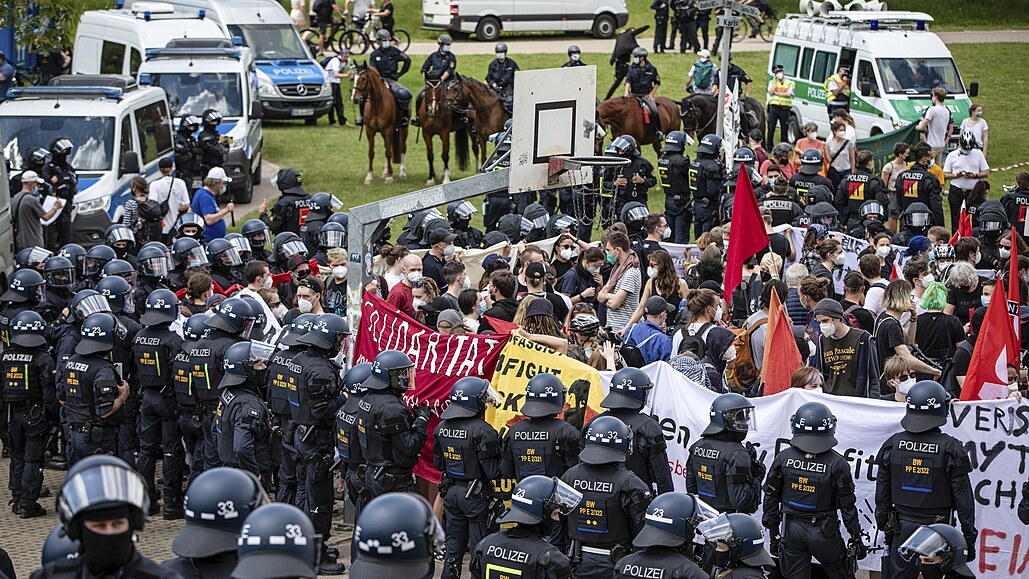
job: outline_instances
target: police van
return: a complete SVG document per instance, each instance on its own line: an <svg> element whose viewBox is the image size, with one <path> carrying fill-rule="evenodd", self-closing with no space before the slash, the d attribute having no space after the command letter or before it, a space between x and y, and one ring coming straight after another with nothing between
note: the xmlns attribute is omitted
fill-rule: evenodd
<svg viewBox="0 0 1029 579"><path fill-rule="evenodd" d="M7 288L9 276L14 270L15 266L13 218L11 211L11 197L9 187L0 186L0 235L0 287ZM0 155L0 185L9 183L10 176L7 171L7 164L2 153Z"/></svg>
<svg viewBox="0 0 1029 579"><path fill-rule="evenodd" d="M177 12L194 13L202 10L207 18L217 22L223 29L221 36L228 38L241 38L243 46L250 48L254 54L259 96L263 103L265 119L304 119L312 125L317 117L327 114L332 104L331 84L327 73L313 57L283 7L275 0L168 0ZM126 0L124 5L135 7L141 3Z"/></svg>
<svg viewBox="0 0 1029 579"><path fill-rule="evenodd" d="M69 160L78 175L78 192L70 209L73 227L73 242L89 246L102 243L106 229L122 217L125 201L131 197L130 184L132 177L142 175L152 181L158 177L158 161L173 154L173 135L170 111L164 90L152 87L140 87L132 77L120 76L65 75L54 79L51 86L11 88L6 101L0 103L0 144L13 169L23 169L28 156L37 148L48 148L56 138L68 138L75 145Z"/></svg>
<svg viewBox="0 0 1029 579"><path fill-rule="evenodd" d="M223 168L232 180L228 187L237 202L246 203L252 199L254 185L260 182L263 141L262 124L263 106L257 95L257 81L253 54L250 49L235 46L228 40L219 38L203 39L175 39L164 48L148 49L139 70L139 84L162 88L167 95L170 111L176 125L185 114L201 117L208 108L216 110L224 117L217 129L229 147L228 159Z"/></svg>
<svg viewBox="0 0 1029 579"><path fill-rule="evenodd" d="M931 104L931 90L941 86L949 92L945 103L952 115L955 128L967 115L971 97L975 97L979 86L975 82L966 90L950 52L940 38L927 29L932 17L925 13L890 11L833 11L826 16L788 15L779 21L775 34L767 72L770 82L774 65L783 65L786 77L796 82L788 131L791 142L802 136L801 129L808 122L816 123L822 136L830 134L825 82L842 64L852 70L850 110L855 121L858 139L888 133L918 120Z"/></svg>
<svg viewBox="0 0 1029 579"><path fill-rule="evenodd" d="M460 0L422 0L423 28L445 30L456 33L475 34L479 41L494 41L504 32L526 32L549 31L589 32L598 38L610 38L628 22L629 14L625 0Z"/></svg>

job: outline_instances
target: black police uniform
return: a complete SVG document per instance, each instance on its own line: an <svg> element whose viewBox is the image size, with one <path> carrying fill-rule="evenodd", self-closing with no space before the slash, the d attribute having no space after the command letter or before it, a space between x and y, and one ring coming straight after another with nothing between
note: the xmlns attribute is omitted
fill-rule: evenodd
<svg viewBox="0 0 1029 579"><path fill-rule="evenodd" d="M427 440L428 436L425 424L418 424L412 412L395 393L384 391L369 391L359 403L358 420L358 439L367 464L365 483L369 500L389 492L412 492L416 490L412 471Z"/></svg>
<svg viewBox="0 0 1029 579"><path fill-rule="evenodd" d="M78 177L74 169L67 160L67 156L54 155L49 163L44 166L40 176L51 186L55 195L64 201L66 205L72 203L78 191ZM57 221L46 228L46 241L48 247L62 246L70 242L72 238L70 211L62 211Z"/></svg>
<svg viewBox="0 0 1029 579"><path fill-rule="evenodd" d="M772 217L772 226L774 227L785 224L790 224L804 213L800 205L796 202L795 198L791 198L789 194L785 195L779 195L770 192L761 203L762 207L769 209Z"/></svg>
<svg viewBox="0 0 1029 579"><path fill-rule="evenodd" d="M136 371L135 360L132 350L135 338L142 326L130 317L120 312L115 314L118 322L124 330L123 335L120 328L116 334L114 347L111 353L112 362L121 364L122 372L122 378L129 384L129 393L119 413L121 417L118 434L117 455L129 464L135 464L137 454L139 447L139 423L141 401L140 384Z"/></svg>
<svg viewBox="0 0 1029 579"><path fill-rule="evenodd" d="M484 235L482 231L471 226L469 220L456 220L451 223L454 232L457 236L454 241L455 246L465 248L479 248Z"/></svg>
<svg viewBox="0 0 1029 579"><path fill-rule="evenodd" d="M207 336L197 341L190 351L190 357L193 363L191 378L191 385L197 397L199 410L202 415L202 423L203 449L202 462L205 470L222 466L212 428L212 423L219 401L218 387L224 374L223 365L224 354L232 345L238 341L238 337L216 328L211 328ZM194 463L198 458L194 457Z"/></svg>
<svg viewBox="0 0 1029 579"><path fill-rule="evenodd" d="M104 576L114 576L127 578L166 579L184 579L181 575L174 570L164 567L153 561L143 556L138 551L134 551L129 561L114 574ZM83 556L72 558L62 558L48 564L32 573L31 579L80 579L97 577L86 568L87 562Z"/></svg>
<svg viewBox="0 0 1029 579"><path fill-rule="evenodd" d="M277 475L276 501L297 505L299 472L298 474L299 456L294 439L295 425L293 421L291 406L291 396L298 406L296 378L302 373L302 369L293 363L293 358L302 350L302 346L292 346L286 349L275 351L268 365L268 403L272 416L273 425L277 426L272 438L272 454L279 457Z"/></svg>
<svg viewBox="0 0 1029 579"><path fill-rule="evenodd" d="M668 152L662 154L658 160L658 181L665 194L665 215L668 225L671 230L670 242L681 244L686 244L689 240L689 231L693 221L692 202L689 185L689 178L690 158L678 152Z"/></svg>
<svg viewBox="0 0 1029 579"><path fill-rule="evenodd" d="M336 416L336 447L343 465L343 477L348 495L356 510L354 515L355 521L365 503L364 478L366 468L363 453L358 439L357 426L359 403L364 397L365 392L349 394L346 402L339 410ZM356 548L351 553L356 556Z"/></svg>
<svg viewBox="0 0 1029 579"><path fill-rule="evenodd" d="M55 361L45 348L28 348L16 345L6 347L0 358L4 374L3 394L4 412L8 418L8 441L11 456L10 473L12 504L22 512L35 508L41 489L45 439L49 427L46 414L56 415L57 407L55 384Z"/></svg>
<svg viewBox="0 0 1029 579"><path fill-rule="evenodd" d="M202 162L199 144L192 131L181 125L174 136L174 151L176 176L183 180L190 192L194 191L202 186Z"/></svg>
<svg viewBox="0 0 1029 579"><path fill-rule="evenodd" d="M748 451L740 442L741 435L727 431L703 437L690 447L687 462L686 484L687 492L694 494L720 512L733 513L754 513L758 507L761 491L761 477L754 472L754 459Z"/></svg>
<svg viewBox="0 0 1029 579"><path fill-rule="evenodd" d="M878 528L886 530L890 551L891 572L887 575L892 579L913 579L920 573L914 561L908 562L899 556L898 549L905 539L921 526L941 522L949 524L955 511L964 536L974 542L977 535L975 528L975 505L969 477L972 468L968 452L959 440L934 428L922 433L902 431L889 438L878 452L879 464L876 480L876 519ZM925 579L933 579L940 576L924 566L921 571Z"/></svg>
<svg viewBox="0 0 1029 579"><path fill-rule="evenodd" d="M680 34L680 40L679 51L682 55L687 49L697 52L701 49L696 35L697 23L696 19L698 13L695 4L692 0L672 0L672 6L674 10L674 26ZM674 36L673 41L668 44L674 48Z"/></svg>
<svg viewBox="0 0 1029 579"><path fill-rule="evenodd" d="M172 289L166 278L157 278L136 273L136 287L133 292L132 297L135 306L136 320L145 311L146 299L152 292L158 289Z"/></svg>
<svg viewBox="0 0 1029 579"><path fill-rule="evenodd" d="M273 467L270 442L271 424L268 410L258 394L258 386L249 380L241 385L223 388L219 397L219 404L212 423L216 438L219 458L225 466L242 469L267 482Z"/></svg>
<svg viewBox="0 0 1029 579"><path fill-rule="evenodd" d="M64 364L62 374L63 378L58 391L58 399L63 401L63 416L67 425L68 437L69 466L82 458L96 454L113 454L116 450L120 413L116 412L105 418L101 418L112 411L118 394L119 381L112 363L107 359L92 355L73 354Z"/></svg>
<svg viewBox="0 0 1029 579"><path fill-rule="evenodd" d="M216 127L205 123L197 138L198 148L200 155L201 174L205 176L213 167L224 167L228 154L228 145L224 144L220 141L221 137Z"/></svg>
<svg viewBox="0 0 1029 579"><path fill-rule="evenodd" d="M817 185L824 185L830 192L834 189L831 180L819 174L808 174L797 172L789 179L789 187L795 190L798 196L802 201L804 205L813 204L808 198L808 190Z"/></svg>
<svg viewBox="0 0 1029 579"><path fill-rule="evenodd" d="M809 577L811 573L811 556L817 559L829 577L855 577L849 566L848 554L840 533L840 523L836 510L843 514L843 521L851 537L860 537L861 530L856 507L855 487L849 463L835 450L810 455L790 445L775 456L765 484L762 523L775 536L779 531L784 516L786 520L782 536L780 560L784 577Z"/></svg>
<svg viewBox="0 0 1029 579"><path fill-rule="evenodd" d="M19 302L11 301L5 301L0 309L0 342L5 349L11 347L10 338L10 323L18 314L31 309L34 309L29 301L23 301Z"/></svg>
<svg viewBox="0 0 1029 579"><path fill-rule="evenodd" d="M865 201L874 200L880 203L884 208L889 206L889 201L885 184L879 176L873 174L863 167L859 167L853 172L848 174L841 182L836 192L834 205L840 210L840 222L851 228L861 225L860 208Z"/></svg>
<svg viewBox="0 0 1029 579"><path fill-rule="evenodd" d="M942 188L937 178L919 163L915 163L910 168L900 172L896 179L896 189L895 193L901 208L902 213L910 205L915 202L922 202L930 209L932 216L932 226L946 226L944 221Z"/></svg>
<svg viewBox="0 0 1029 579"><path fill-rule="evenodd" d="M48 286L46 291L45 304L42 306L44 311L40 312L43 317L48 320L57 320L61 318L64 310L69 307L71 300L74 295L69 288Z"/></svg>
<svg viewBox="0 0 1029 579"><path fill-rule="evenodd" d="M155 474L157 456L163 455L163 494L166 511L181 508L183 492L182 482L185 465L179 425L179 409L175 394L175 371L173 364L176 358L182 351L183 339L165 323L142 328L136 335L132 347L134 364L142 391L139 428L140 451L136 463L136 469L146 480L151 496L156 497Z"/></svg>
<svg viewBox="0 0 1029 579"><path fill-rule="evenodd" d="M644 517L651 497L645 482L618 463L599 465L580 463L567 471L560 479L584 495L580 506L567 517L568 534L575 548L576 556L572 557L573 561L579 559L572 575L577 579L611 578L615 563L620 553L627 553L632 540L644 525Z"/></svg>
<svg viewBox="0 0 1029 579"><path fill-rule="evenodd" d="M662 578L666 576L677 579L709 579L709 575L703 571L696 563L676 548L662 547L648 547L640 551L628 555L618 561L614 575L614 579L647 579Z"/></svg>
<svg viewBox="0 0 1029 579"><path fill-rule="evenodd" d="M653 0L650 7L654 11L655 29L655 35L652 47L652 52L657 53L664 52L667 35L667 26L669 15L669 4L670 0Z"/></svg>
<svg viewBox="0 0 1029 579"><path fill-rule="evenodd" d="M520 70L518 64L512 59L507 57L503 60L496 58L490 62L485 80L486 83L491 89L496 85L495 91L500 95L506 110L510 108L513 99L514 77L516 71Z"/></svg>
<svg viewBox="0 0 1029 579"><path fill-rule="evenodd" d="M718 201L721 195L724 176L723 169L716 156L698 152L697 157L690 163L688 183L694 202L693 207L695 236L699 237L716 225Z"/></svg>
<svg viewBox="0 0 1029 579"><path fill-rule="evenodd" d="M449 79L453 79L456 72L457 58L452 52L441 52L437 50L427 57L420 71L423 76L426 80L439 80L443 73L450 71Z"/></svg>
<svg viewBox="0 0 1029 579"><path fill-rule="evenodd" d="M501 453L499 436L494 428L480 417L446 419L441 421L435 433L433 449L435 468L443 473L441 489L445 517L447 521L445 552L447 563L444 577L458 578L460 571L465 553L479 543L487 533L488 508L493 497L492 481L501 476Z"/></svg>
<svg viewBox="0 0 1029 579"><path fill-rule="evenodd" d="M726 90L731 92L735 86L742 99L745 89L745 85L753 82L747 73L740 67L734 63L730 63L727 71ZM713 85L717 87L720 81L719 76L721 70L716 68L714 74ZM719 27L719 36L721 33L721 27Z"/></svg>
<svg viewBox="0 0 1029 579"><path fill-rule="evenodd" d="M181 350L172 358L171 368L177 413L178 432L184 447L184 452L192 458L188 479L191 483L195 477L204 470L204 437L202 431L203 411L192 382L193 362L191 354L197 342L188 339L182 341Z"/></svg>
<svg viewBox="0 0 1029 579"><path fill-rule="evenodd" d="M657 180L653 173L653 165L637 152L630 160L629 164L609 170L606 175L608 180L602 193L602 221L605 228L617 221L622 212L622 208L629 202L637 202L647 205L648 190L657 184ZM625 185L615 186L612 181L622 176L627 180ZM632 183L633 175L638 175L643 178L643 183Z"/></svg>
<svg viewBox="0 0 1029 579"><path fill-rule="evenodd" d="M631 95L637 97L649 109L649 125L656 127L657 131L662 131L660 113L655 102L651 98L647 98L651 91L656 87L661 85L660 76L656 68L648 61L644 61L642 65L630 65L626 75L626 82L629 86Z"/></svg>
<svg viewBox="0 0 1029 579"><path fill-rule="evenodd" d="M267 224L274 235L286 231L299 234L306 220L310 196L300 185L289 188L284 191L271 210L271 218Z"/></svg>
<svg viewBox="0 0 1029 579"><path fill-rule="evenodd" d="M531 475L562 476L568 469L577 464L580 445L580 434L572 425L565 421L554 417L535 417L521 420L510 426L507 430L502 441L502 470L504 477L519 480Z"/></svg>
<svg viewBox="0 0 1029 579"><path fill-rule="evenodd" d="M408 72L411 66L411 58L396 47L391 45L384 45L374 50L370 55L369 66L376 68L393 93L401 108L406 109L411 99L411 92L399 82L399 78Z"/></svg>
<svg viewBox="0 0 1029 579"><path fill-rule="evenodd" d="M671 477L666 449L666 443L663 431L656 421L649 415L628 409L612 409L598 415L583 427L583 433L587 432L591 423L602 416L615 416L627 425L632 434L633 449L625 461L625 468L640 478L652 493L656 485L656 495L675 491Z"/></svg>
<svg viewBox="0 0 1029 579"><path fill-rule="evenodd" d="M1022 236L1023 240L1029 242L1029 227L1027 227L1026 213L1029 211L1029 190L1025 189L1016 189L1013 191L1005 193L999 198L1007 213L1008 222L1014 226L1018 234Z"/></svg>
<svg viewBox="0 0 1029 579"><path fill-rule="evenodd" d="M520 525L513 528L501 530L484 538L473 549L469 569L472 577L479 579L499 579L505 576L523 579L566 579L571 576L571 567L568 558L550 543L541 537L537 531L530 526Z"/></svg>
<svg viewBox="0 0 1029 579"><path fill-rule="evenodd" d="M230 577L238 562L238 556L236 552L232 552L196 559L178 557L161 563L161 566L180 575L184 578L192 577L197 579L218 578Z"/></svg>

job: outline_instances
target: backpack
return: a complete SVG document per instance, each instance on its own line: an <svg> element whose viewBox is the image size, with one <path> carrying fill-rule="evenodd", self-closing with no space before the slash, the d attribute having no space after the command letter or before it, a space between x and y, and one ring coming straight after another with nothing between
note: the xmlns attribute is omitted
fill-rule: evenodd
<svg viewBox="0 0 1029 579"><path fill-rule="evenodd" d="M333 0L315 0L311 6L311 11L320 16L331 16L333 8L334 2Z"/></svg>
<svg viewBox="0 0 1029 579"><path fill-rule="evenodd" d="M738 286L733 291L730 298L730 312L732 321L741 327L749 316L758 311L760 302L760 297L763 290L763 283L760 275L755 273L751 275L749 280L741 280Z"/></svg>
<svg viewBox="0 0 1029 579"><path fill-rule="evenodd" d="M622 340L619 350L619 354L623 362L626 367L641 368L645 365L645 360L639 346L642 346L659 334L656 333L652 334L639 344L637 345L628 344L627 341L636 325L634 323L629 329L626 336Z"/></svg>
<svg viewBox="0 0 1029 579"><path fill-rule="evenodd" d="M331 55L324 58L320 61L320 66L324 69L328 69L328 64L334 59L339 57L336 55Z"/></svg>
<svg viewBox="0 0 1029 579"><path fill-rule="evenodd" d="M163 204L151 199L148 199L138 204L137 212L140 219L144 222L148 223L157 222L161 222L167 211L167 200Z"/></svg>
<svg viewBox="0 0 1029 579"><path fill-rule="evenodd" d="M688 354L699 360L706 361L707 353L707 347L706 340L702 337L709 328L713 326L713 322L704 322L694 335L690 335L687 326L683 326L681 330L683 337L678 350L677 354L680 355Z"/></svg>
<svg viewBox="0 0 1029 579"><path fill-rule="evenodd" d="M711 88L714 66L710 61L704 62L698 62L693 65L698 73L694 76L693 83L697 88L704 89Z"/></svg>
<svg viewBox="0 0 1029 579"><path fill-rule="evenodd" d="M751 345L752 334L760 327L768 322L767 318L758 321L749 328L740 332L732 344L736 351L735 366L735 377L741 390L747 389L759 380L761 372L756 366Z"/></svg>
<svg viewBox="0 0 1029 579"><path fill-rule="evenodd" d="M856 317L853 313L853 311L861 307L856 303L845 310L844 315L844 321L846 321L849 326L859 329L863 329L860 324L860 323Z"/></svg>
<svg viewBox="0 0 1029 579"><path fill-rule="evenodd" d="M960 398L961 387L957 381L957 377L954 362L954 355L952 354L943 361L939 382L954 399ZM963 349L971 355L973 352L973 346L966 340L957 345L957 349Z"/></svg>

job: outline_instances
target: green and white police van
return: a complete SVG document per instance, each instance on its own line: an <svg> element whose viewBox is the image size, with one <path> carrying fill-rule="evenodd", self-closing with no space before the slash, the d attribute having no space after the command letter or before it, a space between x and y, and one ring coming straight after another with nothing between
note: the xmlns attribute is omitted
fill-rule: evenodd
<svg viewBox="0 0 1029 579"><path fill-rule="evenodd" d="M971 97L976 96L978 85L974 83L966 90L950 52L938 36L928 30L928 23L934 19L926 13L890 11L833 11L826 16L788 15L778 22L766 72L768 82L772 79L772 67L782 65L787 78L796 82L788 131L791 142L802 136L801 129L808 122L816 123L823 138L829 134L825 81L843 64L851 68L851 114L855 120L857 137L862 138L888 133L918 120L931 104L931 90L941 86L948 91L946 105L952 114L955 127L967 116Z"/></svg>

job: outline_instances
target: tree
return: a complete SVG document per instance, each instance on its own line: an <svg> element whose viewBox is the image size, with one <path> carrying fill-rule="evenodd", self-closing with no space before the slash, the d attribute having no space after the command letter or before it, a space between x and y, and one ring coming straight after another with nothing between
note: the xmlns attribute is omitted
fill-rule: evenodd
<svg viewBox="0 0 1029 579"><path fill-rule="evenodd" d="M15 30L15 37L19 45L32 47L42 52L59 46L70 49L81 14L85 11L111 7L111 0L36 0L32 2L18 1L0 3L0 22L11 24Z"/></svg>

